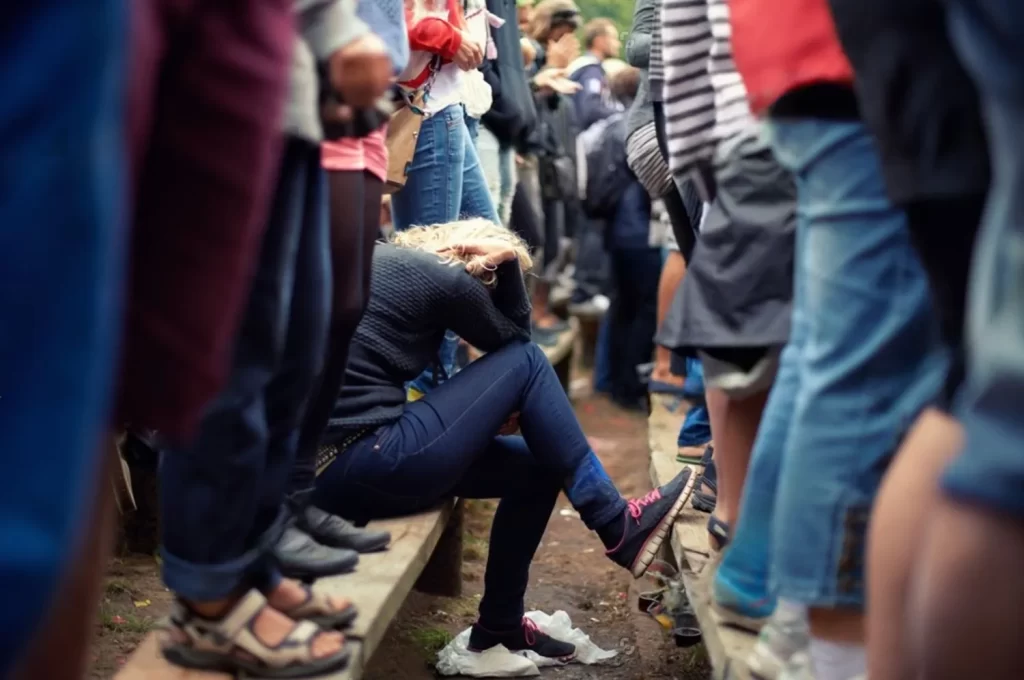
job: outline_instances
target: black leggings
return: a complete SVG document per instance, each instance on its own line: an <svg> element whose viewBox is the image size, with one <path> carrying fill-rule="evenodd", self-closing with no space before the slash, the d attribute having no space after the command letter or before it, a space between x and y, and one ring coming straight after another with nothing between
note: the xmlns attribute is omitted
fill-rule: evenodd
<svg viewBox="0 0 1024 680"><path fill-rule="evenodd" d="M379 234L380 208L383 184L378 177L366 171L329 171L328 175L330 212L332 277L333 282L331 323L327 355L318 388L312 393L301 430L296 463L293 468L289 490L293 500L300 504L306 501L314 486L316 454L343 383L350 342L369 300L374 244Z"/></svg>
<svg viewBox="0 0 1024 680"><path fill-rule="evenodd" d="M685 262L689 265L696 242L696 236L698 224L694 218L694 212L698 221L700 213L688 207L673 178L671 186L662 199L669 217L673 233ZM667 135L666 137L664 110L661 102L651 102L654 112L656 136L659 148L664 158L668 161ZM700 201L695 192L691 198L700 206Z"/></svg>
<svg viewBox="0 0 1024 680"><path fill-rule="evenodd" d="M510 226L527 244L532 252L544 245L544 233L538 219L537 213L530 201L527 191L521 182L516 186L511 205Z"/></svg>
<svg viewBox="0 0 1024 680"><path fill-rule="evenodd" d="M955 199L939 199L914 202L906 206L909 228L913 244L921 260L929 280L931 293L944 339L951 351L951 362L943 393L946 408L964 379L965 365L963 334L969 273L975 241L985 203L984 195L979 194Z"/></svg>

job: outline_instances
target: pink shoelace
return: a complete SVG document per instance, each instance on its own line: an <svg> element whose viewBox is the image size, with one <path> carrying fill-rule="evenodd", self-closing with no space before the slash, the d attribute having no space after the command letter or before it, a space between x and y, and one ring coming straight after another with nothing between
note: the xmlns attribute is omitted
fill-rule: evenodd
<svg viewBox="0 0 1024 680"><path fill-rule="evenodd" d="M642 498L629 500L627 504L629 514L636 520L638 524L642 515L643 508L659 500L661 500L662 496L659 489L654 489Z"/></svg>
<svg viewBox="0 0 1024 680"><path fill-rule="evenodd" d="M531 619L524 617L522 621L523 625L525 642L530 646L536 645L536 633L540 632L536 623Z"/></svg>

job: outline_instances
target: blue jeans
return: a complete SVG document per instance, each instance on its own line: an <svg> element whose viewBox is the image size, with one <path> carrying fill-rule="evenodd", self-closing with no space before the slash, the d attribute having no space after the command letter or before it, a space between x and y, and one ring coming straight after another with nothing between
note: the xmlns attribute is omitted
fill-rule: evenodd
<svg viewBox="0 0 1024 680"><path fill-rule="evenodd" d="M430 225L450 222L461 218L480 217L497 222L498 218L481 168L462 105L455 104L425 119L420 130L415 153L409 169L406 185L391 198L395 229L404 230L415 225Z"/></svg>
<svg viewBox="0 0 1024 680"><path fill-rule="evenodd" d="M864 553L868 515L883 473L904 432L922 408L938 395L947 360L930 302L926 277L912 246L904 214L889 204L872 138L861 123L802 119L771 121L765 125L778 161L795 175L798 195L794 326L756 440L742 502L743 513L717 579L745 585L751 596L765 593L769 565L776 595L812 606L862 606L864 594Z"/></svg>
<svg viewBox="0 0 1024 680"><path fill-rule="evenodd" d="M1024 479L1024 411L1020 397L1024 392L1024 49L1024 6L1014 0L951 0L950 16L953 41L966 67L979 86L988 132L993 173L990 193L972 267L967 318L967 375L956 409L965 430L965 452L948 466L941 481L944 492L960 500L1024 518L1024 498L1020 492Z"/></svg>
<svg viewBox="0 0 1024 680"><path fill-rule="evenodd" d="M270 549L280 535L284 516L283 505L307 400L323 363L330 310L330 253L326 187L318 145L291 137L286 143L274 199L247 308L236 343L232 369L226 386L207 408L197 436L190 446L163 451L160 463L163 575L167 587L185 599L203 601L221 599L248 587L273 588L280 576L270 558Z"/></svg>
<svg viewBox="0 0 1024 680"><path fill-rule="evenodd" d="M608 340L608 351L612 374L612 396L615 401L626 408L636 408L647 393L637 373L637 367L650 361L654 348L653 339L656 331L657 299L661 258L659 250L654 248L613 248L609 254L617 287L608 316L612 320Z"/></svg>
<svg viewBox="0 0 1024 680"><path fill-rule="evenodd" d="M613 387L613 369L611 355L612 314L610 309L600 321L595 345L594 384L595 392L603 394L611 394Z"/></svg>
<svg viewBox="0 0 1024 680"><path fill-rule="evenodd" d="M6 600L0 614L0 677L6 677L48 610L50 600L83 532L101 461L100 443L109 421L121 327L121 293L124 283L124 90L126 3L111 1L84 3L46 0L25 5L7 4L0 8L0 78L5 90L0 106L0 387L0 577Z"/></svg>
<svg viewBox="0 0 1024 680"><path fill-rule="evenodd" d="M507 224L510 218L511 206L517 183L517 174L515 162L515 150L510 147L500 147L499 152L500 199L498 211L503 223Z"/></svg>
<svg viewBox="0 0 1024 680"><path fill-rule="evenodd" d="M498 223L497 212L491 198L462 105L454 104L423 120L413 160L409 168L406 185L392 197L392 215L395 229L401 231L413 226L443 224L463 218L482 217ZM454 374L458 342L457 336L448 332L439 350L439 361L447 376ZM428 369L409 385L425 394L434 388L433 370Z"/></svg>
<svg viewBox="0 0 1024 680"><path fill-rule="evenodd" d="M485 627L498 630L517 626L522 618L530 565L560 492L564 491L588 528L595 529L622 515L626 505L589 446L556 375L542 351L534 343L513 343L476 361L421 400L407 404L400 420L380 427L348 446L318 479L313 502L325 510L358 520L415 513L434 507L441 500L453 497L501 499L494 517L480 618ZM513 412L519 412L522 436L495 436Z"/></svg>

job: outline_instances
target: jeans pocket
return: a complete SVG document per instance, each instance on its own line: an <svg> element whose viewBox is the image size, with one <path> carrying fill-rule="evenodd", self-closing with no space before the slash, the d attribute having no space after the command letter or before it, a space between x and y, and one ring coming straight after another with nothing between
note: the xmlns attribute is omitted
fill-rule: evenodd
<svg viewBox="0 0 1024 680"><path fill-rule="evenodd" d="M379 454L384 448L391 437L393 426L391 425L382 425L370 434L374 441L372 448L374 452Z"/></svg>

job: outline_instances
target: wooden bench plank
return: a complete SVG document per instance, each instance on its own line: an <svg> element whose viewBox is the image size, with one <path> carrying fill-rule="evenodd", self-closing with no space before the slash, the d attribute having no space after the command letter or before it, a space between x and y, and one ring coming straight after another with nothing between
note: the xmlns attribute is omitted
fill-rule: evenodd
<svg viewBox="0 0 1024 680"><path fill-rule="evenodd" d="M556 366L570 356L574 347L579 331L579 321L575 318L568 319L569 329L559 334L557 343L552 346L541 346L541 347L552 366Z"/></svg>
<svg viewBox="0 0 1024 680"><path fill-rule="evenodd" d="M392 532L392 543L389 551L361 556L356 573L317 580L317 588L351 599L359 609L360 614L348 635L354 639L349 643L353 653L352 663L345 671L325 676L320 680L355 680L361 673L430 557L447 523L453 504L448 502L442 509L410 517L371 523L371 527ZM193 671L178 668L167 662L159 651L156 634L150 634L117 675L115 680L227 680L230 675Z"/></svg>
<svg viewBox="0 0 1024 680"><path fill-rule="evenodd" d="M753 634L722 624L711 608L710 592L716 561L710 553L706 529L707 515L694 509L688 504L675 524L672 535L672 552L680 569L691 604L697 616L716 680L735 679L747 680L750 676L746 661L757 638ZM662 395L652 395L652 412L648 421L648 434L651 457L651 476L653 485L661 485L673 478L685 466L676 460L678 434L685 417L686 409L685 403L673 413L666 406L672 399Z"/></svg>

